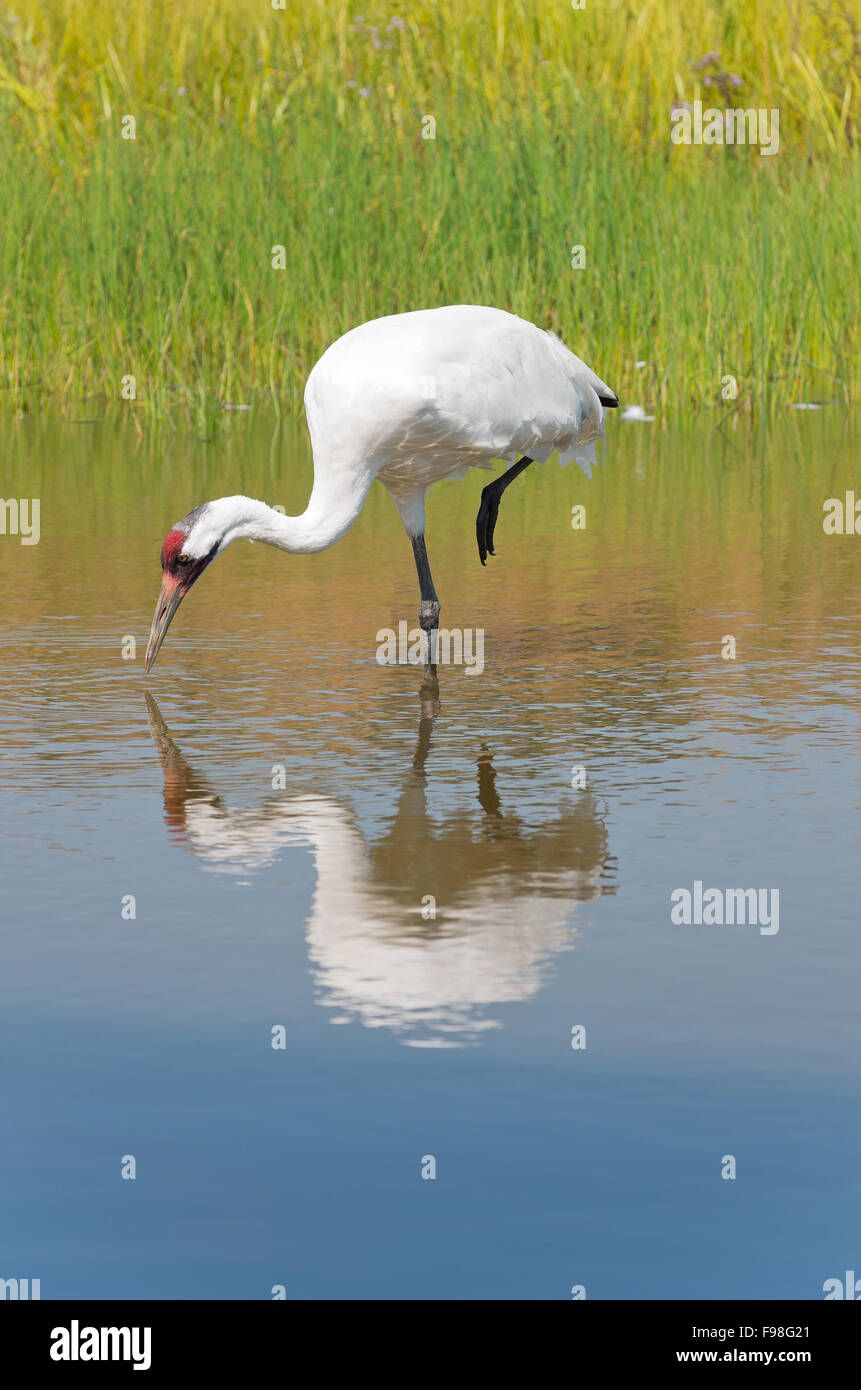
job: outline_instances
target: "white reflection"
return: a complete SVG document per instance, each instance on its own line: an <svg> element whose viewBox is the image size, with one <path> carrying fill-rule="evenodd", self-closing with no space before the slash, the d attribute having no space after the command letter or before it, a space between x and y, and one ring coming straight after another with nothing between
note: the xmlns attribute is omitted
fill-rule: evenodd
<svg viewBox="0 0 861 1390"><path fill-rule="evenodd" d="M606 830L590 793L564 791L555 813L540 827L522 825L515 812L503 810L490 755L484 748L477 759L476 809L431 819L427 807L427 762L434 719L423 714L413 764L405 770L387 833L369 843L349 808L328 794L270 795L258 808L230 807L189 765L171 737L151 696L147 696L150 724L164 774L165 818L174 837L212 870L245 874L273 864L285 846L308 845L313 855L317 879L305 933L321 1006L336 1010L335 1023L359 1019L365 1027L388 1027L413 1046L456 1046L499 1024L488 1013L494 1006L529 999L541 988L549 957L574 945L576 905L613 889ZM427 900L435 898L435 918Z"/></svg>

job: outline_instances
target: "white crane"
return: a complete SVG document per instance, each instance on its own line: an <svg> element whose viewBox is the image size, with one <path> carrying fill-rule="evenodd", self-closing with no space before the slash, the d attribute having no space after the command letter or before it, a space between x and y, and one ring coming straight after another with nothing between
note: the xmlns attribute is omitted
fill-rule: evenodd
<svg viewBox="0 0 861 1390"><path fill-rule="evenodd" d="M358 326L332 344L313 368L305 388L305 408L314 454L314 483L307 508L301 516L290 517L246 496L225 497L197 506L169 530L162 548L163 581L146 651L145 670L150 670L181 600L211 562L234 540L244 538L300 553L320 551L339 541L357 519L375 477L390 492L413 548L421 593L420 626L428 635L437 627L440 608L425 547L425 492L434 482L463 478L471 467L492 468L497 460L508 464L507 470L484 488L475 526L480 560L494 554L494 532L502 492L533 461L544 462L557 450L564 465L573 457L589 478L595 460L595 444L604 435L604 410L618 405L616 394L554 335L521 318L495 308L459 305L383 317Z"/></svg>

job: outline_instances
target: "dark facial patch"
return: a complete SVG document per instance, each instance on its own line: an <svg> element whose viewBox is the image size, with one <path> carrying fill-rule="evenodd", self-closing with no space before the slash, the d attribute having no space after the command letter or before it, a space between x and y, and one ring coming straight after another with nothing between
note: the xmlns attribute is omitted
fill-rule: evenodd
<svg viewBox="0 0 861 1390"><path fill-rule="evenodd" d="M161 558L162 568L175 572L176 568L174 562L182 550L185 543L198 521L206 510L208 504L202 503L195 508L177 522L168 533L163 544Z"/></svg>
<svg viewBox="0 0 861 1390"><path fill-rule="evenodd" d="M209 554L203 557L183 562L180 559L191 531L206 509L207 504L201 504L174 525L168 533L162 547L161 562L165 576L170 576L178 581L181 593L184 595L218 553L218 543L215 544Z"/></svg>

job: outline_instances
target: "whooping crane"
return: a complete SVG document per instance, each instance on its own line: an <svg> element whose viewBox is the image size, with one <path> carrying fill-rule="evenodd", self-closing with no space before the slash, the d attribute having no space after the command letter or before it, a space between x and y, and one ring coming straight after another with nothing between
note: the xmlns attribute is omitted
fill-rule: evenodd
<svg viewBox="0 0 861 1390"><path fill-rule="evenodd" d="M618 406L617 395L553 334L497 308L457 305L384 317L359 325L332 344L312 369L305 389L305 405L314 458L314 484L305 513L290 517L246 496L228 496L197 506L169 530L161 551L163 581L146 651L145 671L152 666L180 602L210 563L233 541L244 537L296 553L320 552L338 541L356 521L375 477L390 492L413 549L421 593L420 626L429 635L438 625L440 606L431 575L425 542L425 492L442 478L463 479L470 467L491 468L500 460L509 467L483 489L475 527L481 565L494 553L494 533L502 493L532 461L544 462L557 450L564 465L573 458L590 478L596 442L604 436L604 409Z"/></svg>

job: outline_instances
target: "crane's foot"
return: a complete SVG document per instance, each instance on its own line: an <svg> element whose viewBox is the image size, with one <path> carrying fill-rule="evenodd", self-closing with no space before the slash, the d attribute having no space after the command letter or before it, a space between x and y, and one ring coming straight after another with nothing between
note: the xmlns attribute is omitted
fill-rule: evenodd
<svg viewBox="0 0 861 1390"><path fill-rule="evenodd" d="M485 565L488 554L494 555L494 534L502 488L501 490L495 481L484 488L481 495L481 502L476 520L476 534L481 565Z"/></svg>
<svg viewBox="0 0 861 1390"><path fill-rule="evenodd" d="M509 467L506 472L495 479L483 489L476 521L476 532L479 554L482 565L486 562L487 554L494 555L494 534L501 496L505 490L533 460L530 456L524 456Z"/></svg>
<svg viewBox="0 0 861 1390"><path fill-rule="evenodd" d="M439 623L440 603L436 600L422 600L419 616L419 624L426 638L425 651L425 669L427 673L435 678L436 672L437 637Z"/></svg>
<svg viewBox="0 0 861 1390"><path fill-rule="evenodd" d="M440 709L439 685L436 668L425 668L419 694L421 714L422 720L431 721L438 716ZM430 731L428 727L428 738Z"/></svg>

